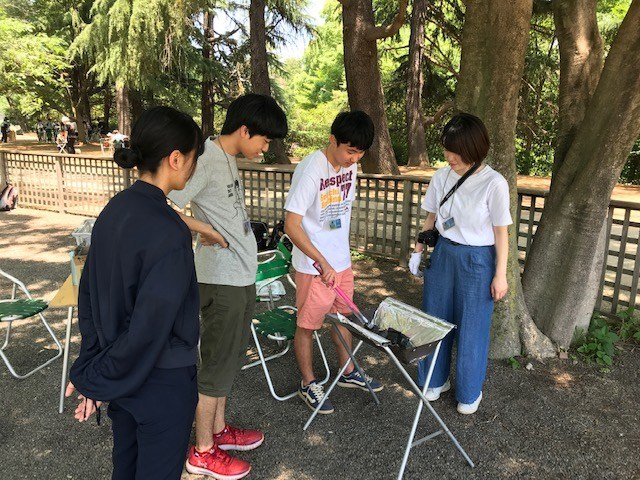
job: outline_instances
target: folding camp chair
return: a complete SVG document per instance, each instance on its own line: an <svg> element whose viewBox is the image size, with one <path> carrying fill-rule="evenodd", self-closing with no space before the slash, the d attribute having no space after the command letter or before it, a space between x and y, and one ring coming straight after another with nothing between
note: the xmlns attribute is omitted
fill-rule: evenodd
<svg viewBox="0 0 640 480"><path fill-rule="evenodd" d="M7 366L11 374L16 378L23 379L42 369L61 356L63 351L62 347L49 325L46 321L42 313L47 307L47 303L41 300L34 300L23 283L0 269L0 275L12 282L12 294L10 299L0 300L0 322L8 322L6 335L4 344L0 348L0 356ZM38 315L58 349L58 354L22 376L18 374L4 352L9 343L12 327L12 322L16 320L26 319ZM16 293L19 288L27 298L16 299Z"/></svg>
<svg viewBox="0 0 640 480"><path fill-rule="evenodd" d="M256 314L251 326L251 331L259 359L244 366L243 370L259 365L262 366L271 395L277 400L282 401L290 399L297 394L297 390L282 396L276 393L267 362L285 355L290 349L295 334L297 309L292 306L281 306L275 309L271 288L278 279L286 276L290 284L295 288L295 284L289 272L291 264L291 253L284 243L289 238L285 235L280 240L275 250L265 251L258 254L259 261L256 279L256 290L258 295L262 292L268 292L270 298L268 311ZM259 336L276 342L282 348L274 354L265 357ZM318 346L325 368L326 376L320 383L325 384L330 376L329 366L317 332L314 332L314 338Z"/></svg>

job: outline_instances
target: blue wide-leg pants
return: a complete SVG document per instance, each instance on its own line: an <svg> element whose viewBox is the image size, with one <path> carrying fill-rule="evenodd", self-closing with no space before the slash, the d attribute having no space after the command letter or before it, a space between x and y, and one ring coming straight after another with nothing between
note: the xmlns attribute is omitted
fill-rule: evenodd
<svg viewBox="0 0 640 480"><path fill-rule="evenodd" d="M468 404L475 402L482 390L487 368L491 321L494 304L491 294L490 288L495 272L495 246L467 246L454 243L441 236L430 258L430 264L424 271L423 310L427 313L455 324L457 328L451 331L443 341L439 353L429 387L441 387L450 375L453 342L457 339L457 353L455 391L457 402ZM418 382L420 386L424 385L433 354L420 362L418 366Z"/></svg>

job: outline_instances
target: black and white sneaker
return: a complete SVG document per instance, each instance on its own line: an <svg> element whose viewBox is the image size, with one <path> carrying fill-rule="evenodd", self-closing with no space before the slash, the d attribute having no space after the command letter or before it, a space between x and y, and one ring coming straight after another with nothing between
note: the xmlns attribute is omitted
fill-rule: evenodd
<svg viewBox="0 0 640 480"><path fill-rule="evenodd" d="M313 380L306 387L301 380L301 385L298 391L298 396L308 405L310 409L315 410L320 403L322 404L318 412L320 414L330 414L334 412L334 408L331 402L328 398L324 399L324 390L322 385Z"/></svg>
<svg viewBox="0 0 640 480"><path fill-rule="evenodd" d="M350 374L346 375L341 375L337 385L347 388L358 388L365 391L369 391L363 378L355 368ZM384 389L380 382L365 374L367 382L368 382L374 392L379 392Z"/></svg>

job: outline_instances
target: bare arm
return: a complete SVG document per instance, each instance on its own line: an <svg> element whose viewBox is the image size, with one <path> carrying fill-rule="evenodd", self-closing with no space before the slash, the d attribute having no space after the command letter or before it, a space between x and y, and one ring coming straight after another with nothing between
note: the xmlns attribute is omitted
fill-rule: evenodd
<svg viewBox="0 0 640 480"><path fill-rule="evenodd" d="M314 261L319 263L323 271L322 278L324 282L328 285L332 284L335 280L336 272L320 252L313 244L302 227L302 222L303 216L292 212L287 211L285 218L285 232L290 238L297 248L299 248L303 253Z"/></svg>
<svg viewBox="0 0 640 480"><path fill-rule="evenodd" d="M506 295L508 288L507 280L506 276L507 272L508 244L508 226L493 226L494 231L496 254L496 270L495 275L491 284L491 293L494 301L500 300Z"/></svg>
<svg viewBox="0 0 640 480"><path fill-rule="evenodd" d="M222 235L214 229L210 224L200 221L181 212L177 211L178 214L190 230L199 234L200 234L200 241L202 245L208 246L216 244L220 244L224 248L228 247L228 244Z"/></svg>

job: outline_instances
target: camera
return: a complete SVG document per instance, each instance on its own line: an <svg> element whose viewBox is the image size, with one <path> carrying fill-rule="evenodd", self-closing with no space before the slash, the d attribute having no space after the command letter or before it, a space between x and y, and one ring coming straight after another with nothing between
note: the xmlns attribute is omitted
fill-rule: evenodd
<svg viewBox="0 0 640 480"><path fill-rule="evenodd" d="M423 231L418 234L417 242L424 244L429 247L435 247L439 236L438 230L434 227L433 229Z"/></svg>

